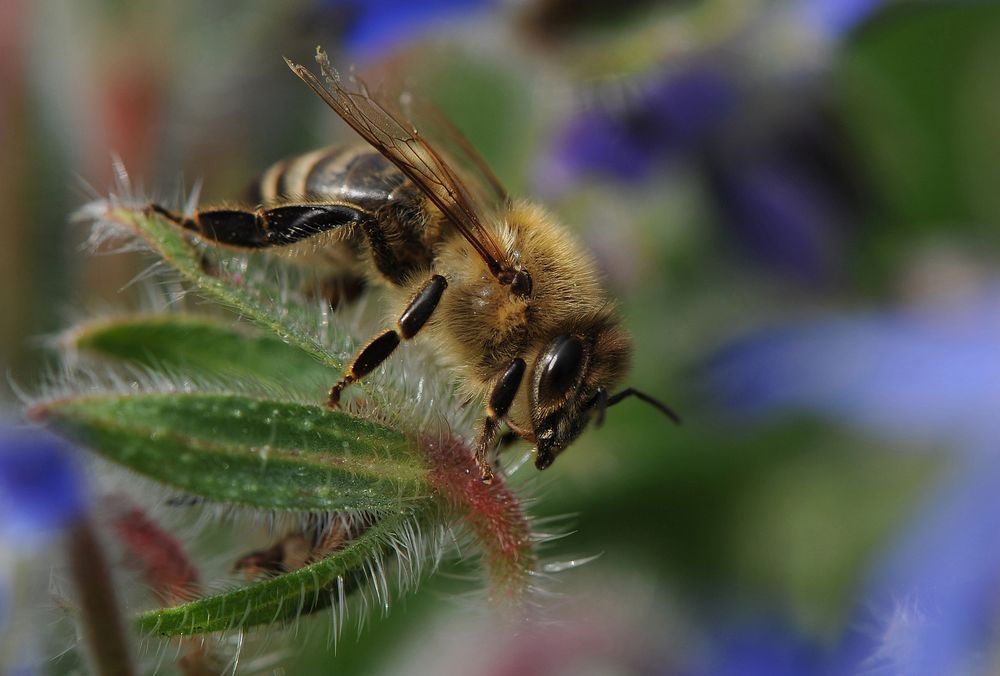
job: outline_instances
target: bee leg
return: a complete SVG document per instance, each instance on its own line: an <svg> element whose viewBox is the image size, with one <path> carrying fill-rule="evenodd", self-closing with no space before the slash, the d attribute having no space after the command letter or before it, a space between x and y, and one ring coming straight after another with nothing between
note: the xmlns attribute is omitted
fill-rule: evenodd
<svg viewBox="0 0 1000 676"><path fill-rule="evenodd" d="M342 305L348 305L354 302L364 290L366 285L364 278L355 276L327 276L322 282L318 291L320 297L325 299L330 310L335 310Z"/></svg>
<svg viewBox="0 0 1000 676"><path fill-rule="evenodd" d="M341 394L344 389L369 373L384 361L396 348L403 339L412 339L431 316L447 286L447 281L443 276L436 274L429 278L411 300L397 322L397 328L387 330L370 341L354 359L342 379L332 387L327 405L331 408L338 408Z"/></svg>
<svg viewBox="0 0 1000 676"><path fill-rule="evenodd" d="M289 245L335 228L360 222L362 218L362 212L348 205L336 204L293 204L250 210L237 208L196 210L192 217L174 213L157 204L150 204L148 210L163 217L203 238L219 244L244 249L256 249Z"/></svg>
<svg viewBox="0 0 1000 676"><path fill-rule="evenodd" d="M328 309L335 312L339 307L353 304L366 288L365 278L353 275L329 275L316 280L309 280L302 285L301 292L304 297L312 301L325 300Z"/></svg>
<svg viewBox="0 0 1000 676"><path fill-rule="evenodd" d="M521 358L515 358L495 384L489 399L482 427L476 441L474 459L481 473L481 478L484 483L490 483L493 478L493 470L490 457L494 452L500 423L507 414L519 388L526 369L526 362Z"/></svg>
<svg viewBox="0 0 1000 676"><path fill-rule="evenodd" d="M308 562L311 550L311 544L303 533L292 533L283 537L268 549L255 550L241 557L234 563L233 571L243 571L249 581L264 575L271 576L300 569Z"/></svg>
<svg viewBox="0 0 1000 676"><path fill-rule="evenodd" d="M369 218L362 221L361 225L367 239L369 250L376 269L394 285L402 285L412 269L402 262L390 243L393 233L387 232L385 225L377 218Z"/></svg>

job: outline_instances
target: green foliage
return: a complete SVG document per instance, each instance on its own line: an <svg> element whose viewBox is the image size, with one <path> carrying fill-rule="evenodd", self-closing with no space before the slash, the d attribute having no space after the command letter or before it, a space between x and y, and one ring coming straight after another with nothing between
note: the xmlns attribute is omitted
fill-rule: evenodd
<svg viewBox="0 0 1000 676"><path fill-rule="evenodd" d="M876 271L883 273L910 250L900 243L941 233L941 223L963 228L969 234L995 245L1000 206L994 184L1000 169L1000 71L1000 5L993 3L900 3L864 29L847 44L838 71L847 117L866 162L857 169L873 180L881 205L877 226L867 230L867 253Z"/></svg>
<svg viewBox="0 0 1000 676"><path fill-rule="evenodd" d="M315 406L259 399L235 394L167 393L73 398L52 402L38 412L65 434L86 444L105 458L180 491L214 502L272 510L395 510L406 500L429 494L425 469L403 435L365 420Z"/></svg>
<svg viewBox="0 0 1000 676"><path fill-rule="evenodd" d="M319 561L292 572L225 593L210 596L167 609L146 612L137 619L141 631L164 636L185 636L286 622L335 602L345 603L343 594L356 589L365 568L372 559L381 556L388 538L402 529L412 517L410 511L402 511L382 519L343 549ZM388 589L382 588L378 594L389 594ZM384 580L375 580L374 585L384 584Z"/></svg>
<svg viewBox="0 0 1000 676"><path fill-rule="evenodd" d="M222 274L213 274L208 268L206 256L185 235L182 230L164 219L155 217L148 213L116 208L105 216L112 222L133 230L167 263L181 275L185 281L195 286L200 293L270 330L281 340L300 349L320 363L338 371L343 369L343 359L325 346L304 325L304 309L291 304L281 304L276 296L267 296L275 289L254 285L250 281ZM303 310L296 314L295 309Z"/></svg>
<svg viewBox="0 0 1000 676"><path fill-rule="evenodd" d="M273 335L205 316L175 313L167 316L137 315L90 323L77 328L69 337L68 346L77 350L153 369L193 375L215 374L230 380L252 381L258 384L269 384L281 389L300 391L318 400L340 373L322 364L301 350L289 345Z"/></svg>

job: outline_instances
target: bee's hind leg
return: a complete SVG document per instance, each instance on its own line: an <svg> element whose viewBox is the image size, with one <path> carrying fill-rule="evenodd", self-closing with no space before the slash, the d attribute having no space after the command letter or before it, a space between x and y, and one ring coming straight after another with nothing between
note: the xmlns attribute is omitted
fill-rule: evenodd
<svg viewBox="0 0 1000 676"><path fill-rule="evenodd" d="M447 286L447 281L442 275L434 274L424 284L411 300L397 322L396 328L387 330L370 341L356 356L340 381L331 388L328 403L329 408L338 408L342 391L348 386L364 377L389 357L403 339L412 339L431 316Z"/></svg>
<svg viewBox="0 0 1000 676"><path fill-rule="evenodd" d="M352 225L361 221L362 213L351 205L332 203L328 204L292 203L265 208L248 209L234 208L212 208L196 210L191 217L175 213L155 203L149 205L147 209L206 240L222 245L247 250L291 245L313 236L339 227Z"/></svg>

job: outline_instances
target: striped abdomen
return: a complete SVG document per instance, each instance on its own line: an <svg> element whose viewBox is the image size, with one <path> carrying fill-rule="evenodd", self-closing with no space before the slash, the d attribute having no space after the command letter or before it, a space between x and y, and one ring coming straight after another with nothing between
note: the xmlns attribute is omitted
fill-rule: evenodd
<svg viewBox="0 0 1000 676"><path fill-rule="evenodd" d="M327 213L316 213L315 222L329 232L329 216L341 218L340 208L348 208L357 212L353 224L360 226L344 230L344 234L324 241L325 257L342 260L349 256L360 257L362 248L367 248L374 268L391 284L400 284L415 271L431 267L436 246L448 228L423 194L398 168L373 148L365 145L327 148L275 163L248 189L247 200L263 207L266 214L291 208L290 205L308 205ZM308 228L300 225L296 230L300 240L308 240ZM277 239L273 230L270 238Z"/></svg>
<svg viewBox="0 0 1000 676"><path fill-rule="evenodd" d="M268 205L292 200L348 202L369 213L375 213L392 202L406 197L409 181L394 165L369 146L341 146L326 148L281 161L271 166L247 190L247 200L255 204Z"/></svg>
<svg viewBox="0 0 1000 676"><path fill-rule="evenodd" d="M254 206L222 206L196 209L190 217L151 203L150 210L206 240L222 246L245 250L269 249L326 269L328 276L357 281L363 277L381 277L387 284L402 285L413 274L431 269L437 245L452 229L425 195L389 161L368 146L324 149L277 163L267 170L249 189L244 198Z"/></svg>

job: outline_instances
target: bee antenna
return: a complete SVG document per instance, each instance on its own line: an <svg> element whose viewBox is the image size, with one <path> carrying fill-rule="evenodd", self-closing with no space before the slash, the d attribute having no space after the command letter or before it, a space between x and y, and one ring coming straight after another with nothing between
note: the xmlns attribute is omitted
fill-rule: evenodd
<svg viewBox="0 0 1000 676"><path fill-rule="evenodd" d="M678 414L665 404L651 396L635 389L630 387L608 398L605 392L602 397L606 401L606 408L613 406L630 396L634 396L643 401L653 406L659 410L676 424L681 424L681 420ZM603 416L603 409L605 406L604 403L599 411L599 421ZM600 390L597 396L600 397L603 390Z"/></svg>
<svg viewBox="0 0 1000 676"><path fill-rule="evenodd" d="M599 427L603 424L608 403L608 395L606 390L603 387L598 389L593 399L592 399L589 407L597 406L596 418L594 422L595 427Z"/></svg>

